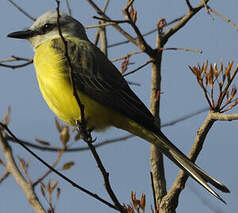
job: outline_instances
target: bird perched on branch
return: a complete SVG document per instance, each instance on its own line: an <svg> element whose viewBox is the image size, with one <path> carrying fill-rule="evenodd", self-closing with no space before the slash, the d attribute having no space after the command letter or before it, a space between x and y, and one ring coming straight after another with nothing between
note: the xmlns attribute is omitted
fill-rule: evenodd
<svg viewBox="0 0 238 213"><path fill-rule="evenodd" d="M78 121L82 119L82 111L75 96L73 87L75 87L76 92L79 99L84 108L83 112L88 128L92 128L96 130L102 130L112 126L122 129L142 138L158 147L160 151L178 166L186 172L212 194L223 202L225 202L208 184L212 185L223 192L229 192L228 188L205 172L182 153L179 149L175 147L165 135L161 132L156 123L156 119L130 88L118 70L98 48L88 40L84 27L80 22L62 12L50 11L39 17L29 29L11 33L7 36L12 38L27 39L32 45L35 51L34 60L34 64L40 89L45 100L53 112L61 119L72 126L76 126Z"/></svg>

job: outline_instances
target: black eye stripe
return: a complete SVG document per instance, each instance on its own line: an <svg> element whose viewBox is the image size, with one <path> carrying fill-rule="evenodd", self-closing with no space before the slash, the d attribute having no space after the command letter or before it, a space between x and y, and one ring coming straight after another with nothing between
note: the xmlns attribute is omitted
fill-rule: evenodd
<svg viewBox="0 0 238 213"><path fill-rule="evenodd" d="M39 31L40 34L44 34L52 30L56 25L55 24L47 23L41 27Z"/></svg>

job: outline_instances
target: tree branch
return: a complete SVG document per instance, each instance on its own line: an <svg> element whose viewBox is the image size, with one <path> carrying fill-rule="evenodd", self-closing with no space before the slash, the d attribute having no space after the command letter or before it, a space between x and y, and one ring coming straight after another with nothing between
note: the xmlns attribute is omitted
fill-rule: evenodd
<svg viewBox="0 0 238 213"><path fill-rule="evenodd" d="M0 60L0 66L13 69L20 68L28 65L33 63L33 59L25 58L14 56L13 55L10 59L6 59ZM13 62L16 61L26 61L25 63L17 65L14 65L2 64L8 62Z"/></svg>
<svg viewBox="0 0 238 213"><path fill-rule="evenodd" d="M33 152L23 143L14 135L6 125L1 122L0 123L0 127L6 130L10 136L14 138L14 142L15 141L20 145L28 152L34 157L38 160L44 165L48 168L52 170L52 171L74 187L89 195L94 198L103 203L109 207L114 209L117 210L117 208L112 204L103 199L96 194L91 192L75 183L75 182L71 180L64 175L63 174L52 167L46 162L41 158Z"/></svg>
<svg viewBox="0 0 238 213"><path fill-rule="evenodd" d="M186 182L189 176L182 170L181 169L175 181L167 194L163 199L160 205L160 209L163 209L162 212L167 212L168 210L169 209L175 211L176 208L178 204L178 199L181 192L184 188ZM209 112L207 117L201 127L200 127L198 131L191 150L188 155L189 159L193 162L195 162L198 157L198 156L201 151L206 137L208 133L213 125L215 121L216 120L213 120L211 116L212 112Z"/></svg>
<svg viewBox="0 0 238 213"><path fill-rule="evenodd" d="M238 113L230 114L225 114L217 112L211 112L209 113L210 119L214 120L225 121L227 121L238 120Z"/></svg>
<svg viewBox="0 0 238 213"><path fill-rule="evenodd" d="M196 14L204 7L204 2L206 3L210 0L201 0L199 4L195 7L194 6L193 10L189 10L187 14L183 16L183 17L177 24L173 26L165 32L161 38L161 44L162 46L167 42L170 37L183 27L184 27L187 22Z"/></svg>
<svg viewBox="0 0 238 213"><path fill-rule="evenodd" d="M185 0L186 3L189 10L190 11L194 10L193 9L193 6L192 8L191 4L189 0Z"/></svg>
<svg viewBox="0 0 238 213"><path fill-rule="evenodd" d="M124 44L126 44L130 42L129 40L126 40L122 41L114 43L108 45L108 48L110 48ZM183 17L182 15L181 17L179 17L169 22L168 21L166 26L168 26L176 22L180 21ZM157 32L157 28L154 29L142 34L143 37L147 36L153 33ZM137 39L136 37L133 39Z"/></svg>
<svg viewBox="0 0 238 213"><path fill-rule="evenodd" d="M9 175L10 174L8 170L7 170L1 175L0 180L0 185ZM1 137L0 139L1 141ZM1 133L0 132L0 134L1 134Z"/></svg>
<svg viewBox="0 0 238 213"><path fill-rule="evenodd" d="M110 197L114 203L118 211L122 212L123 213L127 213L127 212L124 208L120 203L117 198L112 189L111 186L109 179L109 174L106 170L98 154L97 153L95 148L91 142L87 141L85 141L88 145L88 146L92 153L95 160L96 160L98 168L99 168L103 176L104 180L104 185Z"/></svg>
<svg viewBox="0 0 238 213"><path fill-rule="evenodd" d="M238 26L234 23L231 21L232 20L228 18L217 11L213 9L207 5L208 10L221 18L226 22L230 24L231 24L231 25L234 29L238 31Z"/></svg>
<svg viewBox="0 0 238 213"><path fill-rule="evenodd" d="M52 171L51 169L48 169L45 173L34 182L33 182L32 186L34 187L44 180ZM59 151L58 150L58 155L56 159L52 165L51 167L55 168L61 159L63 152L63 150Z"/></svg>
<svg viewBox="0 0 238 213"><path fill-rule="evenodd" d="M148 61L144 63L144 64L133 70L122 75L124 76L124 77L132 74L140 70L144 67L153 62L151 61L153 60L148 60Z"/></svg>
<svg viewBox="0 0 238 213"><path fill-rule="evenodd" d="M11 149L7 142L3 136L4 132L3 133L2 128L0 128L0 141L2 149L2 152L5 158L7 163L6 167L8 172L12 175L17 183L21 188L24 192L29 202L29 203L36 213L46 213L42 205L38 199L33 189L31 184L27 183L27 182L19 170L13 157Z"/></svg>
<svg viewBox="0 0 238 213"><path fill-rule="evenodd" d="M115 24L116 25L111 25L123 35L131 42L135 44L136 44L136 39L135 39L128 33L122 29L119 25ZM87 0L87 1L99 15L106 19L110 21L110 19L96 4L91 0Z"/></svg>
<svg viewBox="0 0 238 213"><path fill-rule="evenodd" d="M37 20L33 17L19 6L12 0L8 0L11 4L23 14L27 17L33 21Z"/></svg>

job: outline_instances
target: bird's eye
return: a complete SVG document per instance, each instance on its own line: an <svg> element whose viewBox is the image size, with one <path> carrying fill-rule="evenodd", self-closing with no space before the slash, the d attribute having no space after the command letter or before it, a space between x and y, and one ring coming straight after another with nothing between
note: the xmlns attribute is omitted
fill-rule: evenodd
<svg viewBox="0 0 238 213"><path fill-rule="evenodd" d="M41 32L44 33L48 32L54 28L56 26L53 24L48 23L42 26L44 27L41 28Z"/></svg>

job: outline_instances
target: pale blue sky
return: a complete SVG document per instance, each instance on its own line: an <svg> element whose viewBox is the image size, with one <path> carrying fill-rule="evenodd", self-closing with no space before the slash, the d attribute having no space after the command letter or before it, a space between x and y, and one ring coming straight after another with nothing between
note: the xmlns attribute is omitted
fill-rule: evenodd
<svg viewBox="0 0 238 213"><path fill-rule="evenodd" d="M207 103L194 77L188 69L188 65L195 65L208 59L211 63L216 62L233 60L238 63L237 55L238 45L238 32L218 17L213 20L203 10L196 16L179 32L169 40L166 47L181 47L201 49L203 54L180 51L166 51L163 58L162 71L162 83L161 116L162 123L170 121L188 113L206 107ZM238 160L237 151L237 137L238 133L237 121L231 122L217 122L212 129L207 137L206 142L197 162L202 168L228 186L232 194L219 194L227 201L227 205L225 205L208 193L194 181L190 179L180 197L180 202L177 212L214 212L203 204L197 195L193 193L194 189L219 212L232 213L238 211L238 170L236 164ZM21 69L13 70L0 67L0 119L5 114L9 105L12 107L12 117L10 127L18 137L31 141L37 136L42 139L55 142L55 145L60 144L54 123L54 115L49 109L41 96L36 80L33 65ZM147 197L147 209L149 213L152 202L152 194L150 184L150 154L150 145L137 137L130 140L106 146L98 149L99 154L107 169L110 174L111 183L120 201L124 203L129 203L131 190L135 192L140 196L143 191ZM0 18L1 22L0 43L1 48L0 59L8 58L12 55L24 57L33 57L33 52L30 44L24 41L5 38L8 33L25 28L31 25L32 21L23 15L5 0L1 0L1 9ZM170 21L184 14L187 10L184 1L166 0L152 0L148 1L135 1L134 7L138 12L138 19L137 23L143 33L155 28L158 19L163 18ZM73 159L76 164L70 171L64 173L79 184L109 200L103 186L103 179L90 152L81 152L79 153L67 153L62 163ZM67 183L60 181L62 193L56 212L60 213L67 212L114 212L114 211L88 196L77 190ZM206 118L206 112L200 115L171 127L162 130L183 152L187 153L191 147L196 132ZM8 213L17 212L29 213L34 211L29 206L23 193L10 176L1 186L0 201L0 212ZM141 84L141 87L132 87L145 104L149 107L150 77L150 65L134 75L130 75L127 79ZM91 18L95 13L84 0L70 0L73 16L85 25L97 24L97 21ZM36 17L49 10L54 10L56 6L55 0L27 1L17 0L16 2L32 15ZM238 25L238 18L237 14L238 2L234 0L226 1L212 1L211 6L230 19ZM31 176L34 181L46 168L33 158L15 143L12 147L16 157L20 156L27 160L31 158L30 171ZM109 49L109 58L119 57L138 49L131 44L121 46ZM114 19L123 19L121 9L126 1L112 1L107 13ZM176 177L178 170L171 162L166 160L166 172L168 188ZM95 133L98 142L104 139L127 134L119 130L111 129L103 133ZM124 38L109 26L109 45ZM130 71L148 60L144 55L130 58L136 64L129 67ZM36 152L49 162L53 161L57 155L45 152ZM155 33L145 38L152 46L155 42ZM87 30L90 40L94 40L95 30ZM84 146L83 142L79 142L75 146ZM52 180L61 178L51 175ZM61 7L66 12L64 3ZM127 25L123 25L125 29L129 29ZM10 199L11 205L5 201ZM238 107L232 111L237 112ZM120 68L120 63L115 64ZM42 198L43 204L47 206ZM104 1L94 1L99 3ZM1 167L0 172L4 172ZM3 159L1 152L0 158Z"/></svg>

